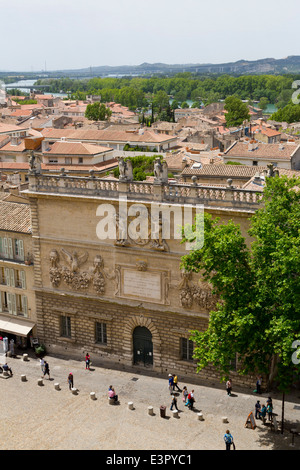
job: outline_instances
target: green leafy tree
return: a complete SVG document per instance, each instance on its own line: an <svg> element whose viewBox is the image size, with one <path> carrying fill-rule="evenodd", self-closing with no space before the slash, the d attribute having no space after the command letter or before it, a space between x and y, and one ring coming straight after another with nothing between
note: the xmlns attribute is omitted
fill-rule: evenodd
<svg viewBox="0 0 300 470"><path fill-rule="evenodd" d="M298 122L300 121L300 105L298 104L289 103L288 105L283 108L278 110L270 116L270 119L280 122L285 122L289 123Z"/></svg>
<svg viewBox="0 0 300 470"><path fill-rule="evenodd" d="M179 104L177 100L173 100L171 104L171 108L174 110L179 108Z"/></svg>
<svg viewBox="0 0 300 470"><path fill-rule="evenodd" d="M182 109L186 109L190 107L189 106L187 102L185 101L181 103L181 107Z"/></svg>
<svg viewBox="0 0 300 470"><path fill-rule="evenodd" d="M153 103L154 107L158 110L159 114L163 109L166 109L169 105L169 98L166 92L162 90L160 90L154 95L153 99Z"/></svg>
<svg viewBox="0 0 300 470"><path fill-rule="evenodd" d="M109 120L110 116L111 116L112 112L109 108L105 106L105 104L98 102L96 102L92 104L88 104L86 108L85 117L90 120L96 121L100 121Z"/></svg>
<svg viewBox="0 0 300 470"><path fill-rule="evenodd" d="M269 104L269 102L268 98L264 97L262 97L259 102L258 105L260 109L264 110L266 109L268 104Z"/></svg>
<svg viewBox="0 0 300 470"><path fill-rule="evenodd" d="M283 393L282 408L282 433L284 420L284 398L300 371L300 356L298 361L293 359L293 342L300 340L300 193L300 178L277 177L267 178L263 198L263 206L252 216L249 233L253 241L249 249L239 226L231 221L225 224L207 214L204 218L205 243L201 249L192 251L182 258L182 267L188 271L201 272L205 280L211 284L220 301L214 311L210 312L208 328L205 332L193 331L192 338L195 343L194 351L198 366L198 371L212 364L219 372L224 381L230 374L230 362L237 353L240 362L238 374L260 373L268 377L268 386L275 383Z"/></svg>
<svg viewBox="0 0 300 470"><path fill-rule="evenodd" d="M225 103L224 107L226 111L225 116L227 127L231 127L240 126L245 120L249 120L250 116L248 108L246 104L242 100L235 96L230 96L225 99Z"/></svg>

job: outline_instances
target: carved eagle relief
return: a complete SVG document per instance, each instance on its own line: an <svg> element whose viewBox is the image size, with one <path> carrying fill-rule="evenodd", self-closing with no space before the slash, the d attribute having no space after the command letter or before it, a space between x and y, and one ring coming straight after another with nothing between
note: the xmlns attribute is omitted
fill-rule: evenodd
<svg viewBox="0 0 300 470"><path fill-rule="evenodd" d="M69 266L70 270L73 272L78 272L80 266L86 262L88 258L88 252L82 253L84 254L78 254L75 250L71 253L65 249L63 247L61 250L65 259L65 260Z"/></svg>

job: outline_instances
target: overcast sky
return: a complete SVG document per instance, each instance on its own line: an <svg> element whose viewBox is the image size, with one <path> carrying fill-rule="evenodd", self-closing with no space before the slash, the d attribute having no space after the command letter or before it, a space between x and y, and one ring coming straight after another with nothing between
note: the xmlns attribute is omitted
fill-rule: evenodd
<svg viewBox="0 0 300 470"><path fill-rule="evenodd" d="M248 3L237 0L59 0L0 0L0 28L1 34L0 57L0 70L27 71L47 70L72 69L103 65L138 65L144 62L162 62L170 64L205 63L218 63L234 61L242 59L254 60L268 57L281 58L291 55L300 55L300 37L299 28L300 0L252 0Z"/></svg>

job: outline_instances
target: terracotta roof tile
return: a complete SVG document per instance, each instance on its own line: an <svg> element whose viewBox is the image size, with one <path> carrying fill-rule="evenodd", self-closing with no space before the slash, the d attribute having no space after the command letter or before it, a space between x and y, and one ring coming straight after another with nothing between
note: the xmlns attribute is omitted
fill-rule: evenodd
<svg viewBox="0 0 300 470"><path fill-rule="evenodd" d="M251 146L251 141L247 142L237 142L230 147L224 152L224 156L229 157L244 157L256 159L262 158L283 159L290 160L292 155L297 149L300 145L299 143L297 144L293 143L289 144L281 144L277 143L275 144L255 143L253 148L249 151L249 143Z"/></svg>
<svg viewBox="0 0 300 470"><path fill-rule="evenodd" d="M30 207L28 204L8 202L4 201L0 201L0 230L6 231L10 231L26 233L31 233L31 220Z"/></svg>

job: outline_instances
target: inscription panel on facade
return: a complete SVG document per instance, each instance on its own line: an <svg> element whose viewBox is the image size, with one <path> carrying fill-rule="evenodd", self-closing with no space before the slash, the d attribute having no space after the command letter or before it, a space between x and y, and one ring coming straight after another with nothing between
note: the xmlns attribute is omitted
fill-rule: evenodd
<svg viewBox="0 0 300 470"><path fill-rule="evenodd" d="M163 298L162 281L161 272L138 271L133 269L127 268L121 268L121 296L142 301L148 301L157 303L164 303Z"/></svg>

